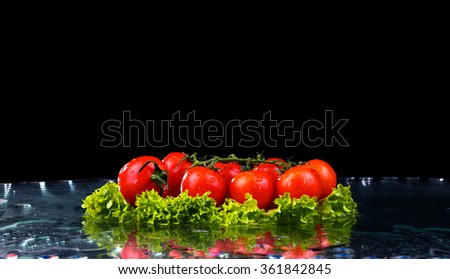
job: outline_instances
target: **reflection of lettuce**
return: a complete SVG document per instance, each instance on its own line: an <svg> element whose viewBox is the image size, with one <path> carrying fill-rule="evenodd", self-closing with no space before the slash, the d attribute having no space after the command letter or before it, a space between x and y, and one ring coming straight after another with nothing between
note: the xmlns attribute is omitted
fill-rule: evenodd
<svg viewBox="0 0 450 279"><path fill-rule="evenodd" d="M332 220L331 219L327 220L322 220L321 227L324 233L326 233L330 245L336 245L336 246L340 245L349 244L351 237L352 228L356 223L356 217L357 216L354 215Z"/></svg>
<svg viewBox="0 0 450 279"><path fill-rule="evenodd" d="M162 197L154 190L145 192L137 196L135 208L127 204L120 192L117 184L109 181L84 199L82 206L85 210L85 219L114 224L129 224L133 223L155 225L200 224L214 224L224 226L259 224L280 224L298 225L313 224L320 220L334 220L356 215L357 207L351 195L350 186L337 185L328 198L318 201L316 197L311 198L305 195L299 198L291 198L288 193L275 199L274 203L277 207L268 211L257 208L257 201L247 194L246 201L241 204L231 199L227 199L221 206L217 206L214 200L208 196L209 192L201 196L191 197L186 191L175 197Z"/></svg>
<svg viewBox="0 0 450 279"><path fill-rule="evenodd" d="M134 233L138 245L149 247L154 252L160 252L166 250L171 251L174 247L178 247L181 249L192 249L205 251L209 248L215 245L216 240L221 238L221 234L222 232L218 226L179 226L166 226L160 227L156 226L139 226Z"/></svg>
<svg viewBox="0 0 450 279"><path fill-rule="evenodd" d="M129 226L122 224L109 224L96 221L88 217L83 223L84 232L100 246L103 247L109 251L113 250L116 246L120 246L128 240L128 236L135 230L134 225Z"/></svg>
<svg viewBox="0 0 450 279"><path fill-rule="evenodd" d="M346 245L350 242L351 231L355 218L349 217L342 227L340 223L305 224L297 226L273 224L266 226L247 225L222 227L218 226L196 225L181 226L177 225L167 225L163 226L145 225L127 226L120 224L109 226L93 221L84 222L84 229L87 235L101 247L105 248L112 257L133 239L137 247L146 249L156 257L167 258L172 250L190 255L197 251L202 251L207 256L215 257L212 251L221 252L241 253L245 252L257 256L260 250L270 250L269 254L280 255L293 247L300 247L304 249L313 249L317 252L327 247ZM326 244L322 243L325 238Z"/></svg>

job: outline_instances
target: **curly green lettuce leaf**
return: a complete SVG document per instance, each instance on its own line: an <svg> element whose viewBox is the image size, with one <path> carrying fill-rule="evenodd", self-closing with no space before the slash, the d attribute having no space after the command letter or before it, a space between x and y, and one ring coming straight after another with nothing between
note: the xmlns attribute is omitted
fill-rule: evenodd
<svg viewBox="0 0 450 279"><path fill-rule="evenodd" d="M236 225L240 225L244 224L247 225L257 223L262 223L269 220L269 216L265 214L265 210L259 208L257 204L257 200L253 199L252 194L246 194L246 200L242 204L232 199L227 198L221 206L219 215L221 218L221 224L224 226Z"/></svg>
<svg viewBox="0 0 450 279"><path fill-rule="evenodd" d="M134 219L133 207L128 204L120 192L118 184L114 182L110 181L94 191L83 200L81 207L85 209L84 217L96 221L112 223L131 223Z"/></svg>
<svg viewBox="0 0 450 279"><path fill-rule="evenodd" d="M321 201L318 209L320 213L323 220L327 220L343 218L351 216L355 216L357 213L357 203L353 200L350 185L344 187L342 184L338 184L337 186L329 196Z"/></svg>
<svg viewBox="0 0 450 279"><path fill-rule="evenodd" d="M277 208L272 210L267 213L274 218L278 224L305 224L314 223L320 217L319 213L316 209L318 205L317 197L312 197L311 199L308 195L303 195L299 198L291 198L290 193L286 193L282 196L276 198L274 202Z"/></svg>
<svg viewBox="0 0 450 279"><path fill-rule="evenodd" d="M136 206L135 213L137 221L141 223L145 223L153 225L185 224L194 223L206 223L211 224L220 222L219 211L219 207L216 206L215 200L209 197L209 192L202 195L198 195L194 197L189 196L187 190L175 197L161 197L156 191L152 190L144 192L136 197Z"/></svg>
<svg viewBox="0 0 450 279"><path fill-rule="evenodd" d="M299 198L291 198L288 192L273 201L277 208L269 210L260 209L257 205L257 200L253 199L251 195L247 194L245 202L242 204L228 197L221 206L217 206L214 199L210 198L208 192L201 196L191 197L186 191L175 197L162 197L154 190L144 192L136 197L136 206L132 206L127 203L120 192L118 184L114 182L107 182L84 199L82 205L85 210L85 219L113 224L129 224L134 222L155 225L200 224L219 224L223 226L248 225L254 224L259 226L263 225L278 224L302 225L315 223L319 220L327 220L344 219L349 216L355 216L357 212L357 205L351 194L350 187L339 184L327 198L317 201L317 197L310 198L306 194Z"/></svg>

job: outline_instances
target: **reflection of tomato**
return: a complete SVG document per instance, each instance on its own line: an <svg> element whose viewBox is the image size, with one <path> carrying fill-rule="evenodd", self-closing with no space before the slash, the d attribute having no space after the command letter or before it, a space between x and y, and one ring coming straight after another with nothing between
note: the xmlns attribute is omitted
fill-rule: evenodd
<svg viewBox="0 0 450 279"><path fill-rule="evenodd" d="M181 259L185 258L181 252L176 250L171 250L169 253L169 258L177 259Z"/></svg>
<svg viewBox="0 0 450 279"><path fill-rule="evenodd" d="M269 231L263 234L263 236L257 237L256 241L256 245L252 250L255 254L264 255L268 255L276 253L274 251L275 239L271 232Z"/></svg>
<svg viewBox="0 0 450 279"><path fill-rule="evenodd" d="M144 155L133 159L125 164L119 171L117 182L120 187L120 191L126 201L132 205L135 205L136 196L147 190L149 191L153 189L162 195L166 184L155 178L154 175L161 177L166 170L165 164L157 157ZM156 163L157 169L155 166Z"/></svg>
<svg viewBox="0 0 450 279"><path fill-rule="evenodd" d="M165 156L162 160L165 164L167 168L168 174L167 189L166 193L170 196L176 196L180 193L181 181L184 174L186 170L192 166L192 162L190 162L187 154L182 152L171 152Z"/></svg>
<svg viewBox="0 0 450 279"><path fill-rule="evenodd" d="M316 234L318 241L318 245L320 249L326 248L330 246L331 245L329 239L328 240L328 235L324 228L320 225L317 225L316 228Z"/></svg>
<svg viewBox="0 0 450 279"><path fill-rule="evenodd" d="M120 257L123 259L146 259L151 257L150 251L147 249L138 246L137 243L136 238L133 236L129 236L128 240L125 244L123 248L120 253Z"/></svg>
<svg viewBox="0 0 450 279"><path fill-rule="evenodd" d="M282 252L281 255L286 259L307 259L312 258L317 255L318 252L314 251L310 249L305 249L300 246L301 245L295 246L290 245L287 249L287 251Z"/></svg>
<svg viewBox="0 0 450 279"><path fill-rule="evenodd" d="M275 190L275 183L272 178L269 174L263 171L259 170L250 170L239 173L235 176L231 182L229 187L229 191L230 197L240 203L244 203L246 198L245 197L246 193L251 194L253 199L257 200L257 204L259 208L264 209L273 201Z"/></svg>
<svg viewBox="0 0 450 279"><path fill-rule="evenodd" d="M310 197L320 197L321 193L321 185L320 179L316 171L306 164L302 164L290 168L280 175L278 179L276 184L276 188L277 196L282 195L287 192L291 193L290 194L291 198L300 198L304 194Z"/></svg>
<svg viewBox="0 0 450 279"><path fill-rule="evenodd" d="M202 250L192 250L191 252L191 256L188 258L207 258L206 252Z"/></svg>
<svg viewBox="0 0 450 279"><path fill-rule="evenodd" d="M319 159L313 159L308 161L307 161L306 165L307 164L313 168L317 173L319 176L321 182L322 190L321 196L318 198L321 199L326 198L333 190L337 185L337 176L334 170L331 165L327 162L323 160Z"/></svg>
<svg viewBox="0 0 450 279"><path fill-rule="evenodd" d="M181 184L181 192L188 191L188 195L194 197L198 195L202 195L209 191L210 192L209 196L215 200L217 205L220 205L224 202L227 191L224 178L217 172L213 170L203 166L196 166L186 171L182 179Z"/></svg>
<svg viewBox="0 0 450 279"><path fill-rule="evenodd" d="M235 240L231 240L227 238L222 240L217 240L215 246L208 248L208 253L211 258L217 257L220 253L224 253L243 254L248 254L247 248L246 247L245 242L239 239Z"/></svg>

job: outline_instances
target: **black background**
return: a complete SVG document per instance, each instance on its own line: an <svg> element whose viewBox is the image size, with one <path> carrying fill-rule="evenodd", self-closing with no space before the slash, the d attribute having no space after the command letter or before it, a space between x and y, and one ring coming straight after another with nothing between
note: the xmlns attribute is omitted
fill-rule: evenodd
<svg viewBox="0 0 450 279"><path fill-rule="evenodd" d="M34 98L34 100L3 103L1 114L0 181L4 182L108 177L115 179L121 166L134 157L142 155L154 155L162 158L171 151L196 152L200 155L219 155L226 156L232 153L244 158L261 152L267 157L280 157L297 161L315 158L321 158L331 163L339 176L386 176L447 177L448 142L446 109L443 100L413 100L409 97L396 101L372 95L357 94L350 98L340 98L344 93L335 93L339 96L332 101L324 93L312 90L279 87L267 88L263 94L259 85L255 90L240 90L236 88L221 90L211 87L202 94L186 87L184 92L173 92L169 90L148 88L140 91L124 87L106 99L92 100L95 96L79 97ZM313 119L324 122L326 111L332 112L335 123L340 119L348 120L339 131L349 146L341 146L335 141L329 146L308 147L301 143L296 147L285 147L280 140L275 148L262 144L251 148L235 143L230 147L208 148L204 146L182 148L172 144L166 147L138 146L137 140L133 139L128 147L122 146L111 148L101 147L101 141L106 138L102 130L102 124L111 119L122 120L124 111L128 111L133 119L143 122L150 120L160 123L164 120L171 120L177 111L185 120L188 113L195 112L195 119L202 121L215 119L225 124L232 120L262 120L263 114L269 112L273 121L293 120L298 130L304 122ZM311 136L324 136L319 133Z"/></svg>
<svg viewBox="0 0 450 279"><path fill-rule="evenodd" d="M150 52L149 45L131 37L121 43L96 33L95 36L80 36L78 41L69 36L62 36L56 45L39 37L33 47L11 43L10 49L14 60L5 66L4 85L0 109L0 182L108 177L115 179L120 168L132 158L142 155L155 155L162 158L171 151L196 152L200 155L228 155L232 153L244 157L262 153L267 157L282 157L299 161L320 157L332 164L339 176L383 176L448 177L449 140L448 131L448 109L442 93L449 90L443 74L436 65L440 58L438 46L442 45L433 36L425 45L411 44L406 34L403 38L393 34L376 41L368 35L363 41L328 44L309 43L300 51L298 45L281 37L269 44L240 37L226 43L218 37L207 45L192 41L180 41L176 44L157 44ZM173 145L163 148L150 146L138 147L135 142L129 147L104 148L100 145L104 135L101 130L102 124L111 119L121 120L124 111L129 111L134 119L144 122L170 120L177 111L183 116L193 111L197 120L204 121L215 119L225 124L232 120L261 120L264 114L270 111L273 121L293 120L299 129L304 122L314 119L323 122L325 111L331 111L335 120L345 119L349 120L340 131L349 146L330 145L286 147L279 142L275 148L262 144L252 148L245 148L237 144L227 148L186 147L182 148Z"/></svg>

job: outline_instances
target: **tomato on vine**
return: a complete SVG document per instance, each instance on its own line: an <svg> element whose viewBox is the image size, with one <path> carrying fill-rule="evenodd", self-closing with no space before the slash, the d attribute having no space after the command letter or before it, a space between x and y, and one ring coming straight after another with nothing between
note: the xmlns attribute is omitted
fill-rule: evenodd
<svg viewBox="0 0 450 279"><path fill-rule="evenodd" d="M322 190L320 178L316 171L307 164L300 164L290 168L280 175L276 183L276 190L277 196L284 195L284 193L289 192L292 199L293 198L300 198L304 194L310 197L315 197L320 198Z"/></svg>
<svg viewBox="0 0 450 279"><path fill-rule="evenodd" d="M228 188L232 179L238 174L242 171L242 165L236 162L230 162L226 163L220 162L215 162L214 167L218 173L219 173L224 177L226 185Z"/></svg>
<svg viewBox="0 0 450 279"><path fill-rule="evenodd" d="M253 169L256 170L261 170L271 175L274 180L275 181L276 181L278 177L282 172L284 168L284 164L286 164L286 161L282 159L278 158L269 158L267 163L261 163L256 165Z"/></svg>
<svg viewBox="0 0 450 279"><path fill-rule="evenodd" d="M248 170L250 171L245 171L238 174L232 179L229 188L229 193L230 197L240 203L244 203L247 197L245 197L247 193L251 194L253 199L257 200L257 204L259 208L264 209L273 202L275 191L275 182L270 174L260 170Z"/></svg>
<svg viewBox="0 0 450 279"><path fill-rule="evenodd" d="M316 171L320 178L322 191L319 200L328 197L336 186L337 186L337 176L335 171L331 165L327 162L323 160L319 159L313 159L306 162L307 166L308 165Z"/></svg>
<svg viewBox="0 0 450 279"><path fill-rule="evenodd" d="M134 158L121 167L119 172L117 181L121 193L128 203L135 206L136 196L147 190L151 190L153 189L162 195L165 195L164 190L166 187L166 182L167 170L165 165L158 157L146 155Z"/></svg>
<svg viewBox="0 0 450 279"><path fill-rule="evenodd" d="M168 173L167 189L166 190L167 195L174 197L181 193L180 189L181 187L181 181L185 172L191 167L193 163L189 159L189 155L183 152L170 152L161 160L166 166Z"/></svg>
<svg viewBox="0 0 450 279"><path fill-rule="evenodd" d="M222 175L215 171L211 169L204 166L194 166L186 171L182 179L180 191L183 192L187 190L188 191L188 195L194 197L198 195L202 195L206 193L206 192L210 192L209 196L215 200L217 205L221 205L224 201L227 194L227 189L225 180Z"/></svg>

